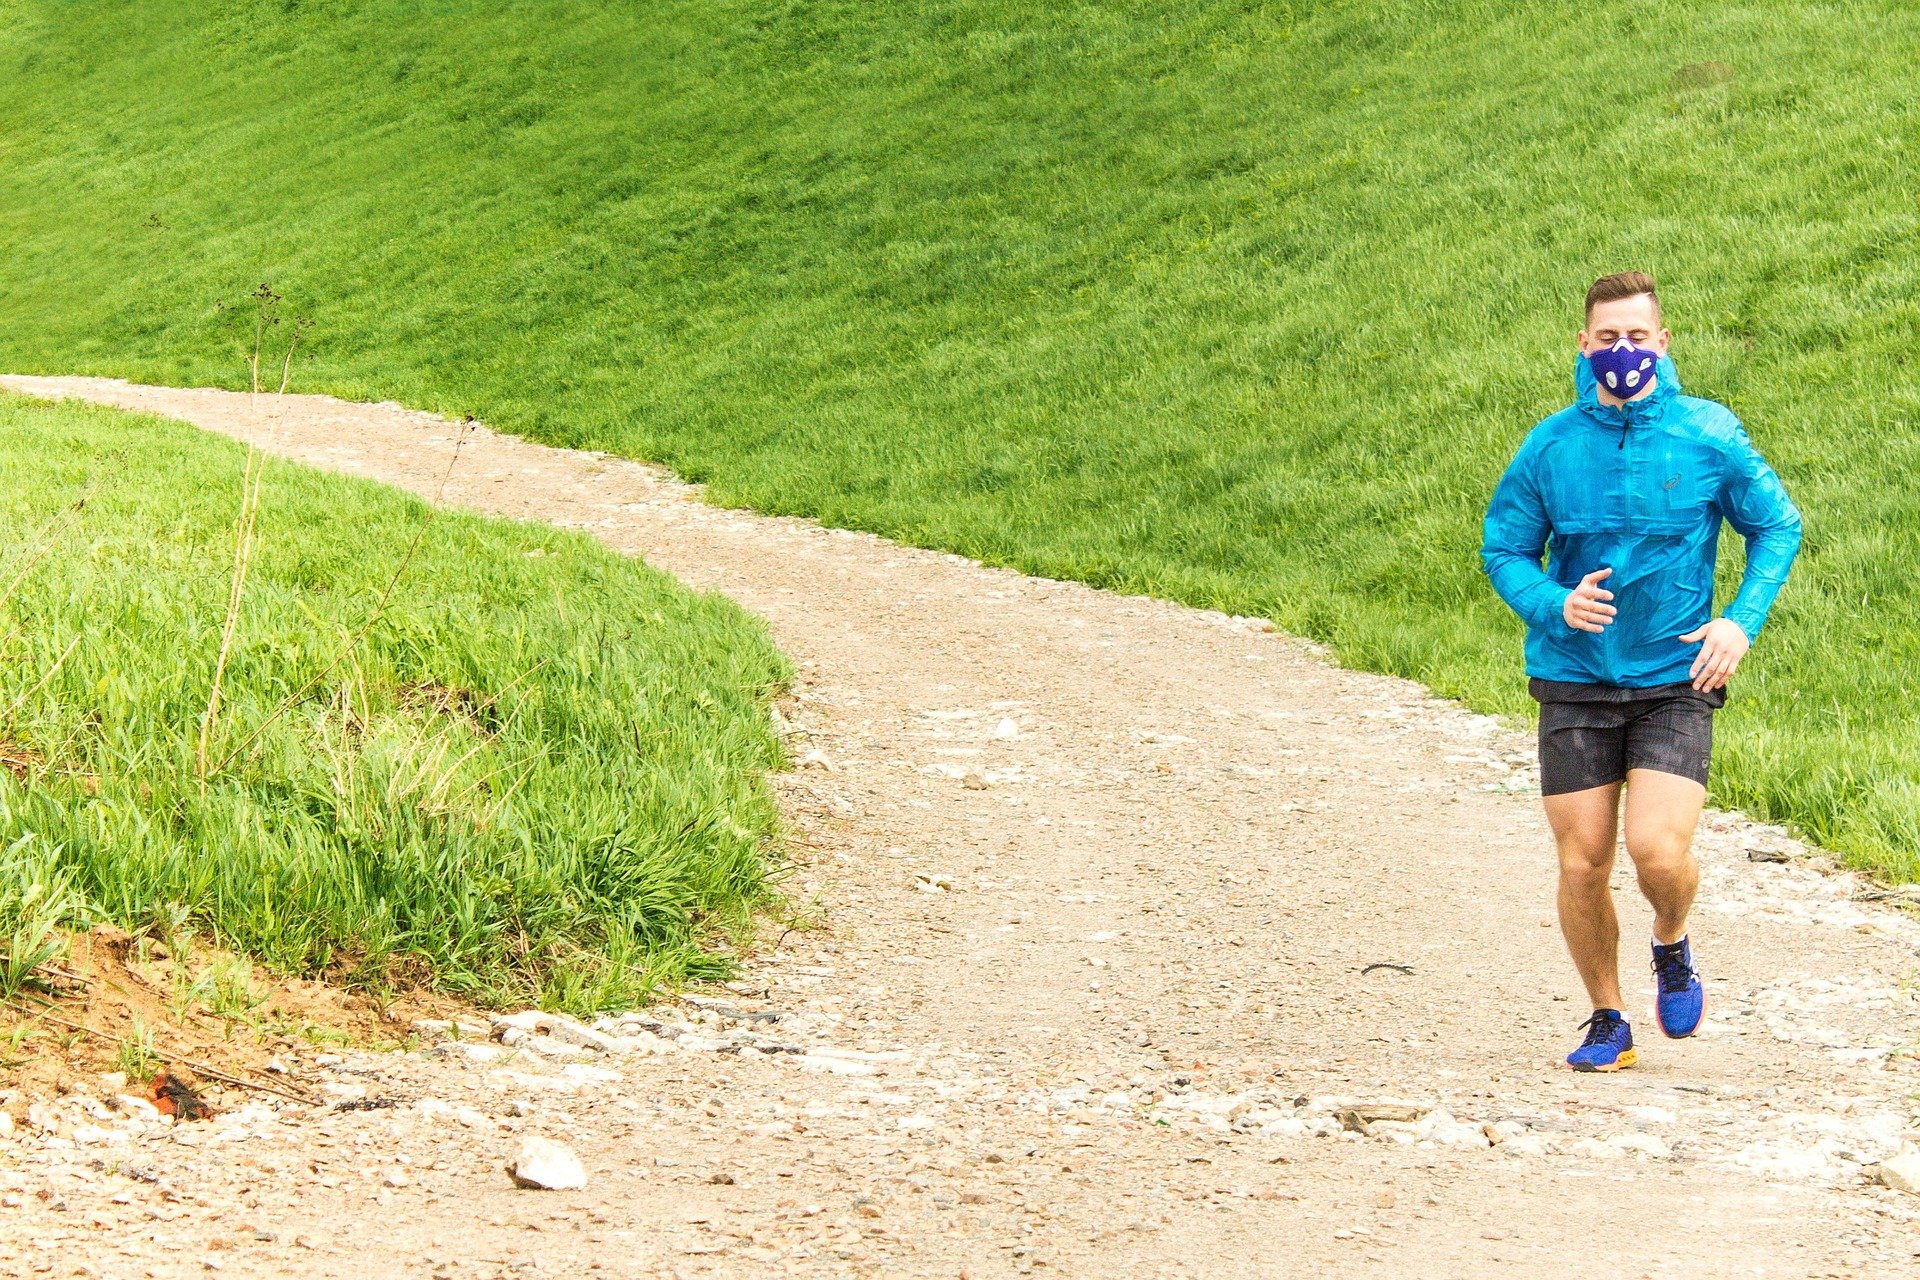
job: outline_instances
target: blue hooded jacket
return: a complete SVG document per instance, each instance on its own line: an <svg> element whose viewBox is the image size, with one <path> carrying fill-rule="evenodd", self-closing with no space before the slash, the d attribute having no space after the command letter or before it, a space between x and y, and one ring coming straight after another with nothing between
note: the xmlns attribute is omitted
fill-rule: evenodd
<svg viewBox="0 0 1920 1280"><path fill-rule="evenodd" d="M1687 681L1699 645L1678 640L1711 619L1717 543L1723 517L1747 540L1747 559L1742 584L1723 615L1756 640L1801 543L1801 515L1732 412L1716 402L1683 395L1673 362L1661 356L1653 390L1623 406L1601 405L1589 361L1576 356L1576 403L1542 421L1531 431L1495 489L1484 523L1483 564L1497 592L1527 624L1526 672L1542 680L1642 688ZM1613 593L1616 618L1599 634L1569 627L1562 612L1566 598L1588 572L1609 567L1614 571L1599 584Z"/></svg>

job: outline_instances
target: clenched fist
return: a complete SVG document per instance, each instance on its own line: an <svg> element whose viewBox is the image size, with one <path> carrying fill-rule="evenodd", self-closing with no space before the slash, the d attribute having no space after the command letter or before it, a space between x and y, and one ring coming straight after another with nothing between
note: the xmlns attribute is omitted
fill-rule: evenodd
<svg viewBox="0 0 1920 1280"><path fill-rule="evenodd" d="M1612 573L1612 568L1602 568L1585 575L1563 604L1563 617L1569 627L1598 634L1613 621L1617 610L1607 601L1613 600L1613 594L1597 585Z"/></svg>

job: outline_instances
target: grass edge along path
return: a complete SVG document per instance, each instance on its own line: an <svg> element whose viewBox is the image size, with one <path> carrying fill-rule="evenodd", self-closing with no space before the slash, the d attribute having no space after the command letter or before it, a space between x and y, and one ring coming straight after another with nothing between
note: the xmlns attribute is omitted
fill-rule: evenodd
<svg viewBox="0 0 1920 1280"><path fill-rule="evenodd" d="M1611 22L1574 22L1546 0L1297 4L1257 0L876 6L844 0L502 0L501 4L69 5L0 0L0 368L235 386L229 303L268 279L316 323L298 384L359 400L392 399L545 442L661 461L726 504L803 516L1030 572L1272 619L1356 667L1404 675L1481 710L1527 717L1518 625L1483 581L1475 553L1486 495L1527 427L1568 400L1577 299L1593 276L1632 265L1661 277L1685 387L1733 407L1807 517L1801 561L1719 719L1713 795L1894 878L1920 877L1920 739L1911 710L1920 664L1920 490L1901 479L1920 473L1920 216L1911 177L1920 158L1920 7L1888 0L1822 5L1646 0ZM1740 561L1730 538L1716 595L1730 596Z"/></svg>
<svg viewBox="0 0 1920 1280"><path fill-rule="evenodd" d="M640 1002L654 986L726 974L728 950L775 899L779 825L767 773L785 763L768 707L791 673L759 623L724 597L698 592L579 533L440 509L395 490L272 458L265 463L257 545L227 669L214 758L259 736L200 787L194 752L224 619L245 448L172 420L0 393L0 536L11 593L0 608L0 747L0 944L21 961L43 949L53 925L97 919L158 936L193 928L278 970L380 991L426 986L489 1005L534 1003L581 1012ZM416 535L420 544L384 611L341 661Z"/></svg>

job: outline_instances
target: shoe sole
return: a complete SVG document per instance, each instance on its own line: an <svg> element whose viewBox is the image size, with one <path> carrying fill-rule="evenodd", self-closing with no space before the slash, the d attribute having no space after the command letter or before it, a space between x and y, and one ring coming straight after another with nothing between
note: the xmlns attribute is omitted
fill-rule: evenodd
<svg viewBox="0 0 1920 1280"><path fill-rule="evenodd" d="M1706 1006L1706 995L1702 984L1702 997L1700 1013L1693 1027L1684 1033L1676 1033L1668 1029L1660 1015L1657 996L1655 1003L1656 1024L1666 1037L1672 1039L1690 1038L1696 1034L1700 1025L1704 1022Z"/></svg>
<svg viewBox="0 0 1920 1280"><path fill-rule="evenodd" d="M1585 1073L1609 1073L1632 1067L1637 1064L1637 1049L1629 1049L1621 1054L1610 1064L1567 1064L1575 1071Z"/></svg>

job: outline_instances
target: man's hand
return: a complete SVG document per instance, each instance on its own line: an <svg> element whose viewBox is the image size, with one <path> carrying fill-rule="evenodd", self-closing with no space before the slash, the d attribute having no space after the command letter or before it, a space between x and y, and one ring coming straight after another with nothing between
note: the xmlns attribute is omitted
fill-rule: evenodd
<svg viewBox="0 0 1920 1280"><path fill-rule="evenodd" d="M1702 647L1691 666L1690 677L1693 688L1699 691L1709 691L1722 688L1736 671L1739 664L1750 648L1750 639L1738 624L1722 617L1677 638L1684 643L1701 643Z"/></svg>
<svg viewBox="0 0 1920 1280"><path fill-rule="evenodd" d="M1616 611L1612 605L1605 602L1613 600L1613 594L1597 585L1612 573L1612 568L1602 568L1587 574L1567 598L1563 606L1563 617L1569 627L1598 634L1613 621Z"/></svg>

